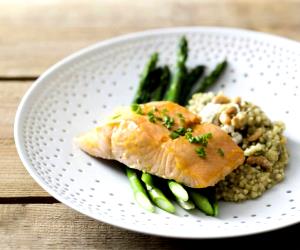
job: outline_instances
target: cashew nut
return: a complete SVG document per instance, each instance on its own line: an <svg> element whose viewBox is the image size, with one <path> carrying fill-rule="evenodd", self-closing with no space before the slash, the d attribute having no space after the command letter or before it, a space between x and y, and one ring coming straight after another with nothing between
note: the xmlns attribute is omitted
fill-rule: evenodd
<svg viewBox="0 0 300 250"><path fill-rule="evenodd" d="M241 97L236 97L234 98L233 98L232 102L239 105L240 107L241 103Z"/></svg>
<svg viewBox="0 0 300 250"><path fill-rule="evenodd" d="M222 111L219 117L219 121L223 124L225 125L229 125L231 124L231 120L230 116L223 111L223 113Z"/></svg>
<svg viewBox="0 0 300 250"><path fill-rule="evenodd" d="M252 142L258 140L261 135L263 134L263 130L262 128L258 128L254 133L247 138L249 142Z"/></svg>
<svg viewBox="0 0 300 250"><path fill-rule="evenodd" d="M237 115L232 118L231 123L232 126L238 129L242 129L245 125L246 121L246 116L244 112L239 112Z"/></svg>
<svg viewBox="0 0 300 250"><path fill-rule="evenodd" d="M230 107L225 110L225 112L228 116L232 117L237 114L237 108L233 106Z"/></svg>
<svg viewBox="0 0 300 250"><path fill-rule="evenodd" d="M251 156L247 158L246 163L250 165L257 165L265 169L265 170L269 170L272 166L272 164L266 157L262 156Z"/></svg>
<svg viewBox="0 0 300 250"><path fill-rule="evenodd" d="M217 95L212 99L213 104L214 103L219 104L226 104L230 102L230 99L221 93Z"/></svg>

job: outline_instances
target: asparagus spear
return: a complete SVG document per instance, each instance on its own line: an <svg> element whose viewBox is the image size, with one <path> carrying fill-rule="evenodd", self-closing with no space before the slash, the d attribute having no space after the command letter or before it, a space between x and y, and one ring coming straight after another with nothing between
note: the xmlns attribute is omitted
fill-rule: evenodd
<svg viewBox="0 0 300 250"><path fill-rule="evenodd" d="M208 197L209 200L213 208L214 212L214 216L217 216L219 213L219 208L217 199L216 195L216 191L215 188L211 187L204 189L203 191L205 196Z"/></svg>
<svg viewBox="0 0 300 250"><path fill-rule="evenodd" d="M171 82L165 94L164 99L175 102L179 102L182 88L184 82L187 75L187 70L185 65L188 55L188 43L185 37L182 37L179 43L177 54L177 59L176 70ZM187 202L189 197L187 192L182 185L171 180L168 184L170 190L174 195L175 197L183 202ZM194 80L195 75L200 75L200 71L205 69L201 67L194 71L192 75L190 75L189 81Z"/></svg>
<svg viewBox="0 0 300 250"><path fill-rule="evenodd" d="M166 197L161 190L154 186L153 181L152 175L151 175L147 173L143 173L142 176L142 181L146 184L146 188L150 197L154 204L155 204L160 208L168 212L173 213L175 212L175 208L171 202ZM159 84L157 88L151 93L151 101L158 101L162 99L164 93L167 86L169 82L170 77L170 73L169 69L166 65L164 68L158 68L154 70L153 71L153 77L150 79L151 85L155 85L156 81L160 83ZM147 91L144 87L143 91L147 92Z"/></svg>
<svg viewBox="0 0 300 250"><path fill-rule="evenodd" d="M187 70L185 64L187 59L188 53L188 45L187 41L185 37L182 37L180 40L178 49L177 54L177 59L175 72L172 78L171 84L170 84L169 88L165 94L165 95L164 99L167 100L171 101L178 102L180 98L182 88L182 84L186 76L187 72Z"/></svg>
<svg viewBox="0 0 300 250"><path fill-rule="evenodd" d="M212 216L216 215L215 214L214 210L207 197L201 194L195 190L192 189L191 188L189 193L196 206L202 211L206 214Z"/></svg>
<svg viewBox="0 0 300 250"><path fill-rule="evenodd" d="M151 101L158 101L162 100L164 94L167 87L169 83L170 77L170 71L167 65L162 68L161 68L156 69L160 72L158 72L158 77L154 78L154 81L158 81L159 83L158 87L151 93Z"/></svg>
<svg viewBox="0 0 300 250"><path fill-rule="evenodd" d="M219 214L219 206L216 198L212 203L212 205L214 212L214 216L218 216Z"/></svg>
<svg viewBox="0 0 300 250"><path fill-rule="evenodd" d="M151 56L141 76L139 86L134 98L133 103L138 103L136 104L144 103L151 100L161 100L163 94L168 83L170 75L169 69L167 66L163 68L155 68L158 58L158 54L156 53ZM142 177L143 181L146 183L146 187L149 195L153 202L159 207L169 212L174 213L176 208L173 205L164 195L158 188L153 186L152 176L149 174L143 174ZM126 171L132 187L136 201L143 207L149 211L153 212L154 208L148 197L144 188L136 174L135 171L127 167ZM155 90L155 86L160 82L159 86Z"/></svg>
<svg viewBox="0 0 300 250"><path fill-rule="evenodd" d="M154 207L150 201L144 188L142 185L142 184L137 176L136 172L134 170L127 167L126 169L126 173L130 182L131 187L134 193L134 196L138 204L145 209L151 212L154 212Z"/></svg>
<svg viewBox="0 0 300 250"><path fill-rule="evenodd" d="M146 91L144 91L146 87L148 87L150 80L150 73L155 69L158 59L158 55L159 54L155 53L153 54L152 54L143 71L141 76L137 92L136 93L134 98L133 103L143 103L149 101L149 93Z"/></svg>
<svg viewBox="0 0 300 250"><path fill-rule="evenodd" d="M155 53L151 55L151 56L144 69L140 79L139 85L134 98L133 103L138 103L136 104L144 103L148 101L149 101L149 94L145 90L148 86L150 81L150 77L156 66L158 59L158 55L159 54ZM147 193L142 184L136 173L133 169L126 167L126 173L128 178L130 182L131 187L134 193L134 196L138 204L142 207L151 212L154 212L154 207L149 199L147 195Z"/></svg>
<svg viewBox="0 0 300 250"><path fill-rule="evenodd" d="M227 61L225 59L224 61L218 64L217 65L213 71L201 81L197 82L195 86L191 92L187 100L189 100L192 96L194 94L200 92L204 92L208 87L212 85L217 81L224 71L227 65Z"/></svg>
<svg viewBox="0 0 300 250"><path fill-rule="evenodd" d="M180 200L187 202L189 198L188 193L181 184L178 183L174 181L169 180L168 183L169 188L176 198Z"/></svg>
<svg viewBox="0 0 300 250"><path fill-rule="evenodd" d="M190 210L195 208L195 206L192 200L189 199L189 197L188 193L184 187L180 184L174 181L169 180L168 183L168 187L175 197L177 202L182 208L186 210Z"/></svg>
<svg viewBox="0 0 300 250"><path fill-rule="evenodd" d="M168 212L173 213L175 212L175 208L174 206L167 198L160 189L157 188L153 183L153 179L151 175L147 173L143 173L141 178L142 180L146 185L147 190L154 204L155 204L160 208Z"/></svg>
<svg viewBox="0 0 300 250"><path fill-rule="evenodd" d="M182 200L177 198L176 200L179 205L184 209L186 210L190 210L195 208L195 205L191 200L185 201Z"/></svg>
<svg viewBox="0 0 300 250"><path fill-rule="evenodd" d="M187 99L192 88L196 82L197 82L204 72L205 68L206 67L202 65L198 65L190 70L188 73L184 82L184 87L182 90L181 98L180 99L179 104L184 105L187 103L188 99Z"/></svg>

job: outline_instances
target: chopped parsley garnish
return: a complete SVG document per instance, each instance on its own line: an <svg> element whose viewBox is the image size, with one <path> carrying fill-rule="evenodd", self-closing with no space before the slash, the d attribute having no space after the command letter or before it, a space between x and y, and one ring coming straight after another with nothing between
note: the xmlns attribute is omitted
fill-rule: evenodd
<svg viewBox="0 0 300 250"><path fill-rule="evenodd" d="M170 135L171 138L174 139L178 138L179 136L183 136L185 134L186 130L184 127L180 127L174 131L171 132Z"/></svg>
<svg viewBox="0 0 300 250"><path fill-rule="evenodd" d="M191 134L193 133L189 131L185 134L186 140L187 138L190 143L195 143L195 137Z"/></svg>
<svg viewBox="0 0 300 250"><path fill-rule="evenodd" d="M169 112L168 111L165 107L162 111L162 114L165 115Z"/></svg>
<svg viewBox="0 0 300 250"><path fill-rule="evenodd" d="M184 127L180 127L174 131L178 133L178 134L183 136L185 134L186 130Z"/></svg>
<svg viewBox="0 0 300 250"><path fill-rule="evenodd" d="M208 139L211 139L212 137L212 133L207 133L200 136L197 136L197 140L198 140L200 144L206 147L208 143Z"/></svg>
<svg viewBox="0 0 300 250"><path fill-rule="evenodd" d="M152 110L153 112L157 112L158 110L156 106L153 106Z"/></svg>
<svg viewBox="0 0 300 250"><path fill-rule="evenodd" d="M201 135L197 136L193 136L191 131L190 133L189 130L185 135L186 139L188 139L190 143L195 143L203 145L205 147L206 147L208 143L208 139L212 138L212 133L208 133Z"/></svg>
<svg viewBox="0 0 300 250"><path fill-rule="evenodd" d="M180 113L177 113L177 115L179 118L181 124L184 125L185 124L185 120L184 116Z"/></svg>
<svg viewBox="0 0 300 250"><path fill-rule="evenodd" d="M195 148L197 149L195 150L198 156L202 158L205 158L206 156L206 152L204 148L205 147L197 147L199 148Z"/></svg>
<svg viewBox="0 0 300 250"><path fill-rule="evenodd" d="M119 114L116 115L112 117L112 119L116 119L122 116Z"/></svg>
<svg viewBox="0 0 300 250"><path fill-rule="evenodd" d="M166 128L170 129L173 125L174 123L174 119L171 117L167 115L164 115L163 118L163 124Z"/></svg>
<svg viewBox="0 0 300 250"><path fill-rule="evenodd" d="M176 139L176 138L180 137L180 133L179 135L176 131L172 131L170 134L170 136L172 139Z"/></svg>
<svg viewBox="0 0 300 250"><path fill-rule="evenodd" d="M151 111L147 113L148 118L150 122L155 123L156 119L155 115L154 115L153 111Z"/></svg>
<svg viewBox="0 0 300 250"><path fill-rule="evenodd" d="M218 148L217 152L218 152L221 157L224 157L224 152L222 148Z"/></svg>
<svg viewBox="0 0 300 250"><path fill-rule="evenodd" d="M143 114L141 106L138 104L132 104L131 106L131 110L136 113L142 115Z"/></svg>

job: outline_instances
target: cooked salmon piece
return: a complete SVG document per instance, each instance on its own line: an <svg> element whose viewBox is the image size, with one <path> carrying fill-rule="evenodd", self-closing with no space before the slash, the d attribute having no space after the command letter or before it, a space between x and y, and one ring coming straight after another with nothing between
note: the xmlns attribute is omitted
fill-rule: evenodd
<svg viewBox="0 0 300 250"><path fill-rule="evenodd" d="M242 149L232 140L233 139L217 126L209 123L201 123L201 118L179 105L172 102L165 101L161 101L121 108L111 117L101 125L77 138L77 143L82 150L93 156L108 159L114 159L126 165L131 168L137 169L167 179L171 179L190 187L195 188L202 188L214 185L244 162L244 155Z"/></svg>

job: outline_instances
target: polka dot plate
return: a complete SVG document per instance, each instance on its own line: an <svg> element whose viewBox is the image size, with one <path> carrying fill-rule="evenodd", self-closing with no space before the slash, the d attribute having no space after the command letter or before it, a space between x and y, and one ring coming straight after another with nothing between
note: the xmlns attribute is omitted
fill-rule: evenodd
<svg viewBox="0 0 300 250"><path fill-rule="evenodd" d="M86 215L103 222L133 231L169 237L188 238L213 238L246 235L280 228L300 221L300 141L298 108L300 107L300 91L299 87L300 73L300 44L287 39L261 33L242 30L206 27L192 27L155 30L129 35L102 42L82 50L68 57L47 70L32 86L22 100L17 112L14 129L16 146L21 159L30 174L47 192L68 206ZM220 202L220 214L217 218L209 217L198 211L187 212L178 207L176 214L169 214L157 208L155 213L150 213L143 210L135 203L131 189L122 167L113 162L98 160L87 155L76 147L73 138L82 132L94 127L117 106L130 104L137 86L139 75L150 54L156 51L160 53L159 64L174 64L178 39L185 34L190 44L189 67L204 63L209 69L226 57L230 65L219 83L210 90L215 91L223 90L229 96L240 96L261 106L272 120L283 120L286 124L290 162L286 170L286 179L259 198L241 203Z"/></svg>

